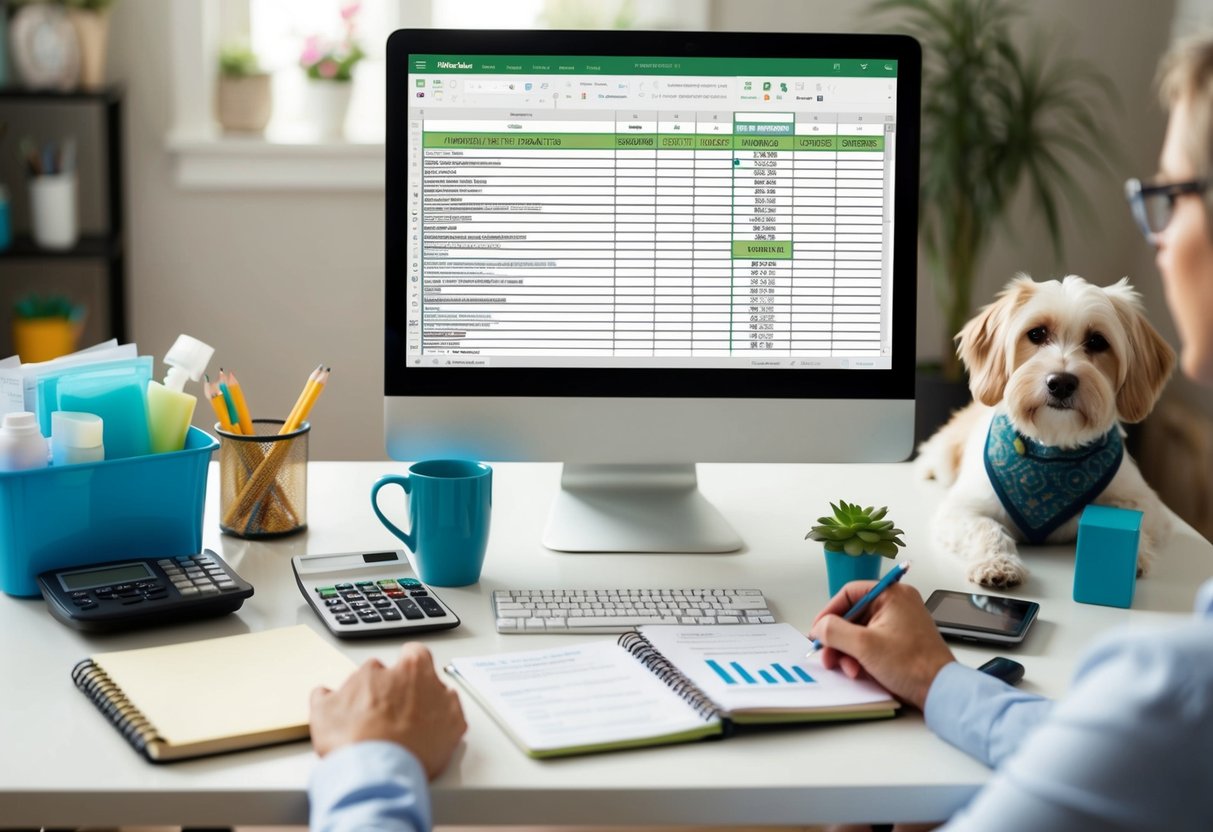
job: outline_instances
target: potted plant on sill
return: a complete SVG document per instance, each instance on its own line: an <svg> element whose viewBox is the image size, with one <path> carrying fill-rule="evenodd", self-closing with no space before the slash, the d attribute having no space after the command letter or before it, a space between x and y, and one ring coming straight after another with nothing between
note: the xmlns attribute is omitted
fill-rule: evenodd
<svg viewBox="0 0 1213 832"><path fill-rule="evenodd" d="M353 69L366 55L355 37L356 21L361 2L346 2L340 10L344 35L337 41L328 41L318 35L309 36L305 41L299 64L306 72L308 89L308 113L321 138L333 139L342 137L352 92Z"/></svg>
<svg viewBox="0 0 1213 832"><path fill-rule="evenodd" d="M854 580L876 580L879 576L883 558L896 558L897 547L906 545L899 536L905 533L885 518L887 507L876 509L870 506L865 508L839 500L837 504L831 502L832 516L818 517L818 523L806 534L806 538L822 542L826 559L829 595L833 597L847 583Z"/></svg>
<svg viewBox="0 0 1213 832"><path fill-rule="evenodd" d="M262 133L270 119L272 111L272 91L270 75L262 70L256 55L246 43L234 43L226 46L219 52L219 78L217 92L217 117L222 128L226 131L253 133Z"/></svg>
<svg viewBox="0 0 1213 832"><path fill-rule="evenodd" d="M941 365L933 372L920 368L917 394L919 439L928 436L970 397L952 341L974 311L973 287L981 259L992 239L1007 230L1009 204L1020 188L1025 186L1051 241L1055 257L1062 253L1060 207L1067 202L1081 214L1089 214L1089 204L1071 171L1082 166L1109 169L1111 131L1099 116L1102 106L1118 101L1109 79L1084 60L1056 56L1046 47L1047 35L1037 27L1013 39L1010 27L1023 12L1012 0L882 0L875 8L899 15L891 21L919 40L923 49L922 148L920 178L920 239L943 318ZM930 405L940 402L940 412L931 412Z"/></svg>

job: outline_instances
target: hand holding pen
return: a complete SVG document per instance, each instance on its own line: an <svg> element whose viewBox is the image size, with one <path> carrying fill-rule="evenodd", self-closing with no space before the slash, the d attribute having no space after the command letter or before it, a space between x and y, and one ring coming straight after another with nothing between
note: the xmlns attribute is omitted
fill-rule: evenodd
<svg viewBox="0 0 1213 832"><path fill-rule="evenodd" d="M838 668L853 678L867 674L901 700L922 708L931 685L940 670L955 659L938 631L917 590L910 585L897 582L901 574L888 573L883 591L873 592L879 584L869 581L858 581L847 584L817 616L811 630L811 637L822 644L821 662L828 669ZM848 620L847 616L867 595L871 597Z"/></svg>

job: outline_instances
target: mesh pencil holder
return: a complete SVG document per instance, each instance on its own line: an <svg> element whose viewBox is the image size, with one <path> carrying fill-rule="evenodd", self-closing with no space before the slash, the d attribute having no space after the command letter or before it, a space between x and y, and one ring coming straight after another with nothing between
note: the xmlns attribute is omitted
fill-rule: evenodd
<svg viewBox="0 0 1213 832"><path fill-rule="evenodd" d="M253 419L254 435L234 434L215 427L220 440L220 527L223 532L244 538L270 538L297 533L306 529L308 440L311 425L305 421L295 432L277 434L284 420Z"/></svg>

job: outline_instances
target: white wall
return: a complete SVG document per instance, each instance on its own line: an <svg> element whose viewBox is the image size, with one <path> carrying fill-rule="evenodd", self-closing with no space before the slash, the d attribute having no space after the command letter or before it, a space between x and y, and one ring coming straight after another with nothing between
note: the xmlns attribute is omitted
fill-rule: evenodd
<svg viewBox="0 0 1213 832"><path fill-rule="evenodd" d="M171 122L170 4L160 0L121 0L113 11L111 76L127 83L131 328L143 351L161 355L181 330L217 345L217 362L236 369L258 415L284 416L310 369L323 360L335 368L331 386L314 411L312 458L382 459L382 364L383 200L381 194L337 193L196 192L177 188L163 138ZM1103 283L1130 273L1145 295L1154 320L1171 333L1150 255L1129 219L1120 190L1124 177L1152 173L1164 123L1149 85L1168 37L1173 2L1129 0L1024 0L1030 18L1041 22L1070 55L1087 58L1112 77L1125 108L1114 120L1125 159L1110 174L1083 174L1099 214L1089 226L1066 220L1067 253L1062 263L1053 261L1039 226L1020 225L1020 238L1003 237L991 248L976 297L986 300L1012 273L1024 269L1039 277L1076 272ZM865 4L784 0L712 0L712 25L723 30L876 31ZM920 355L937 355L942 337L928 277L920 278ZM1028 218L1031 206L1022 205L1016 219Z"/></svg>

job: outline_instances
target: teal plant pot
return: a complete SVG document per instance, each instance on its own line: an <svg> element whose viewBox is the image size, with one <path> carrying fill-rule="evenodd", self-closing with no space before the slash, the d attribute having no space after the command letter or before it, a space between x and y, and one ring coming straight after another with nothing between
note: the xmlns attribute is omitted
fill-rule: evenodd
<svg viewBox="0 0 1213 832"><path fill-rule="evenodd" d="M844 552L837 552L825 549L829 595L835 596L847 583L857 580L877 580L880 575L883 557L877 554L849 555Z"/></svg>

